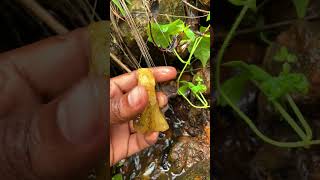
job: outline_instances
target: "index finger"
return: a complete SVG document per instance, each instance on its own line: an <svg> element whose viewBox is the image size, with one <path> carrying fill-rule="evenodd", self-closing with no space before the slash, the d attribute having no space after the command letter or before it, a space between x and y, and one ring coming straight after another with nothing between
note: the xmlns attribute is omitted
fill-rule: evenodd
<svg viewBox="0 0 320 180"><path fill-rule="evenodd" d="M128 73L112 78L111 81L117 85L121 90L124 94L125 93L129 91L138 84L137 75L137 71L133 71L133 72ZM168 81L175 78L177 74L177 72L175 68L170 66L160 66L158 67L150 68L155 78L156 82L161 82Z"/></svg>
<svg viewBox="0 0 320 180"><path fill-rule="evenodd" d="M74 31L67 34L53 37L5 53L0 55L0 63L7 63L15 66L20 73L37 92L45 95L54 96L62 92L68 88L74 83L79 81L86 76L88 72L90 55L91 54L90 49L89 33L86 27Z"/></svg>

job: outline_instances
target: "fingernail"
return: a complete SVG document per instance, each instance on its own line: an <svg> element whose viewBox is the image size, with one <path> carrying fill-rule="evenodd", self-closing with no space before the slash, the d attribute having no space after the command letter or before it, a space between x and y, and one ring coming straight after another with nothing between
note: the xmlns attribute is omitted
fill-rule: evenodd
<svg viewBox="0 0 320 180"><path fill-rule="evenodd" d="M161 73L163 74L167 74L173 70L173 68L171 67L164 67L163 69L162 67Z"/></svg>
<svg viewBox="0 0 320 180"><path fill-rule="evenodd" d="M141 87L138 86L136 87L131 91L129 93L128 98L128 102L131 107L135 107L139 106L141 98L142 92L142 91Z"/></svg>
<svg viewBox="0 0 320 180"><path fill-rule="evenodd" d="M76 144L83 144L92 142L95 137L101 132L101 128L103 125L101 119L101 107L101 103L99 103L99 98L103 99L100 94L98 86L90 80L84 80L69 93L60 103L57 110L57 120L63 135L69 141Z"/></svg>

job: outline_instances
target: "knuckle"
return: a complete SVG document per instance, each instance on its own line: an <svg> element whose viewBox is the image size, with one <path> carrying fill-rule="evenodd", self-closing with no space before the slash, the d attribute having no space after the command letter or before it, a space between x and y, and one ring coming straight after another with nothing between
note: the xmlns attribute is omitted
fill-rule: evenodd
<svg viewBox="0 0 320 180"><path fill-rule="evenodd" d="M1 139L0 143L1 143L0 153L1 153L0 163L1 169L0 173L1 177L5 177L4 179L18 180L21 179L34 180L39 179L34 172L31 161L30 148L30 142L31 138L30 131L30 121L19 121L15 119L7 119L6 121L2 121L1 125L2 127L1 133L0 135Z"/></svg>
<svg viewBox="0 0 320 180"><path fill-rule="evenodd" d="M110 113L111 111L111 122L114 123L118 123L125 122L126 120L126 119L123 115L121 110L122 106L121 104L122 104L120 99L115 99L117 100L111 100Z"/></svg>

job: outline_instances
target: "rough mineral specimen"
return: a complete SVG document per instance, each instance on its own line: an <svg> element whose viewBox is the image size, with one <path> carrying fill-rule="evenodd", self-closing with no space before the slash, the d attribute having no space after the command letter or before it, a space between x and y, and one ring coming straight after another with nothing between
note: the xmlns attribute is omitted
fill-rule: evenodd
<svg viewBox="0 0 320 180"><path fill-rule="evenodd" d="M141 133L145 133L159 131L163 132L169 129L168 123L166 121L164 116L160 110L157 100L155 88L155 83L156 85L155 79L153 76L153 74L150 69L144 68L142 68L137 70L138 74L138 84L145 87L148 93L149 99L148 104L141 116L140 119L134 122L134 126L135 130Z"/></svg>

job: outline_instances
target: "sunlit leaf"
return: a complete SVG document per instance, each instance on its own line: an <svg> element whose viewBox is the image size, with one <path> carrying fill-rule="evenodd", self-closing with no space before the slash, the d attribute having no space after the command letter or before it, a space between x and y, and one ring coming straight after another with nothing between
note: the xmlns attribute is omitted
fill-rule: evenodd
<svg viewBox="0 0 320 180"><path fill-rule="evenodd" d="M204 36L200 42L194 53L194 56L201 61L203 67L205 67L207 63L210 58L210 37L208 37ZM194 41L193 41L188 48L188 49L190 53L194 45Z"/></svg>
<svg viewBox="0 0 320 180"><path fill-rule="evenodd" d="M112 177L112 180L123 180L123 178L121 174L119 173L115 175Z"/></svg>
<svg viewBox="0 0 320 180"><path fill-rule="evenodd" d="M149 29L150 28L148 25L148 29L147 33L148 35L148 39L151 43L154 40L157 45L162 48L166 48L170 45L170 41L173 35L176 35L185 30L185 25L183 21L179 19L169 24L163 24L151 23L151 26L152 38Z"/></svg>

